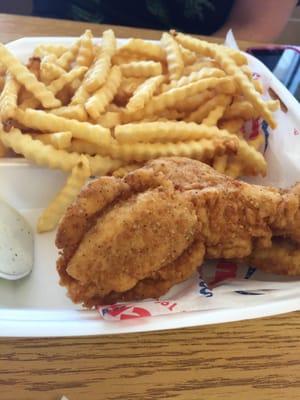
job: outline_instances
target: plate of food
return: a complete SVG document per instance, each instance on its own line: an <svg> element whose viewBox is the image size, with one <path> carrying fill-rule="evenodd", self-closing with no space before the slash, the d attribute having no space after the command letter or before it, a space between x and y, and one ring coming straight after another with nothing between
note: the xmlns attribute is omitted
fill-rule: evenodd
<svg viewBox="0 0 300 400"><path fill-rule="evenodd" d="M164 33L158 43L139 39L117 40L112 30L105 31L101 39L95 39L88 29L78 38L24 38L0 47L1 77L0 114L1 118L0 141L0 197L26 219L34 232L34 263L31 273L22 279L11 281L0 279L0 336L70 336L138 332L218 323L276 314L299 309L300 301L299 275L300 271L300 187L296 184L300 169L298 104L274 76L256 59L235 49L207 42L176 32Z"/></svg>

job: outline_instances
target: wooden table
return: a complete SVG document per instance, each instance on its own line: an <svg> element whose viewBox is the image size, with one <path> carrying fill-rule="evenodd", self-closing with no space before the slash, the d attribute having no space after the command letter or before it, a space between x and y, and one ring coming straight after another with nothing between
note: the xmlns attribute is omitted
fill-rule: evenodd
<svg viewBox="0 0 300 400"><path fill-rule="evenodd" d="M290 314L255 320L162 332L113 336L57 339L1 339L0 344L0 400L57 400L64 394L71 400L151 400L155 399L198 400L202 399L223 400L269 400L296 399L300 398L300 315L298 311ZM0 41L7 42L23 36L54 35L79 35L85 28L90 27L96 35L100 35L105 26L65 21L47 20L7 15L0 15ZM146 38L158 38L160 33L156 31L118 27L114 30L119 37L136 36Z"/></svg>

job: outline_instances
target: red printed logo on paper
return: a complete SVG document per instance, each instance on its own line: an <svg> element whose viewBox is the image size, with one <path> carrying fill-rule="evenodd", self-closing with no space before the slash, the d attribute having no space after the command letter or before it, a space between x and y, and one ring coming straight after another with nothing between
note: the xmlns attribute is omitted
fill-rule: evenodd
<svg viewBox="0 0 300 400"><path fill-rule="evenodd" d="M300 133L298 129L294 128L293 132L294 136L296 136L300 135Z"/></svg>
<svg viewBox="0 0 300 400"><path fill-rule="evenodd" d="M235 278L236 276L238 267L237 264L229 262L219 262L216 267L216 270L214 279L208 284L213 285L226 279Z"/></svg>
<svg viewBox="0 0 300 400"><path fill-rule="evenodd" d="M259 119L253 119L252 122L252 127L251 132L249 136L249 139L252 140L256 138L259 134L259 127L260 129Z"/></svg>
<svg viewBox="0 0 300 400"><path fill-rule="evenodd" d="M104 308L100 308L100 311L104 317L108 315L116 319L121 320L137 318L146 317L151 316L151 313L146 309L142 307L135 306L122 304L116 304Z"/></svg>

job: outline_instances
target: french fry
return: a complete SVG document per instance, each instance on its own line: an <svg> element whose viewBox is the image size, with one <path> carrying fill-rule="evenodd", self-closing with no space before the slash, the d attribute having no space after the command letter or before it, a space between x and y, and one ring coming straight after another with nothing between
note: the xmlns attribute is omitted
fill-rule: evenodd
<svg viewBox="0 0 300 400"><path fill-rule="evenodd" d="M38 220L37 227L37 231L40 233L50 231L54 229L63 215L67 208L76 197L80 191L82 187L91 174L88 157L81 155L78 163L74 166L70 175L67 180L65 185L42 213Z"/></svg>
<svg viewBox="0 0 300 400"><path fill-rule="evenodd" d="M243 172L242 173L243 168L240 162L236 160L234 161L229 159L229 161L227 161L227 165L224 172L227 175L235 179L241 176L242 176Z"/></svg>
<svg viewBox="0 0 300 400"><path fill-rule="evenodd" d="M205 90L198 94L193 95L183 100L178 101L174 106L176 110L183 112L189 112L193 111L199 107L200 105L209 100L215 96L215 92L212 90Z"/></svg>
<svg viewBox="0 0 300 400"><path fill-rule="evenodd" d="M92 40L93 38L92 32L88 28L80 38L80 44L78 52L76 61L77 65L89 67L91 64L93 60L94 56L94 49Z"/></svg>
<svg viewBox="0 0 300 400"><path fill-rule="evenodd" d="M87 30L69 47L45 44L36 48L26 67L19 62L4 46L0 45L0 114L5 130L0 130L0 158L12 149L35 163L75 173L81 154L86 156L92 175L113 174L120 177L150 159L162 156L186 156L206 162L222 173L236 177L266 173L266 161L260 152L264 143L264 136L261 131L257 136L248 138L243 129L245 122L253 118L264 118L271 127L275 126L272 113L279 108L279 101L269 100L263 101L261 95L263 89L260 81L253 77L245 55L236 50L199 40L180 33L163 33L160 44L133 38L117 49L115 36L111 29L103 33L101 46L93 44L91 31ZM9 78L17 84L17 90L9 91Z"/></svg>
<svg viewBox="0 0 300 400"><path fill-rule="evenodd" d="M197 110L193 111L185 120L188 122L196 122L201 123L204 118L208 116L209 113L219 105L223 106L227 106L230 102L231 100L231 96L226 95L222 94L218 94L206 102L201 105L200 106Z"/></svg>
<svg viewBox="0 0 300 400"><path fill-rule="evenodd" d="M102 50L98 56L84 83L85 88L89 93L93 92L103 85L108 75L111 64L111 59L116 50L116 41L114 32L110 29L103 32L102 41Z"/></svg>
<svg viewBox="0 0 300 400"><path fill-rule="evenodd" d="M253 79L252 82L253 86L254 86L256 91L261 94L263 93L263 86L261 82L262 81L260 81L257 79Z"/></svg>
<svg viewBox="0 0 300 400"><path fill-rule="evenodd" d="M129 124L116 126L114 134L118 142L122 144L125 143L149 143L158 142L162 143L167 142L182 142L192 140L211 139L218 138L235 140L235 137L227 131L218 129L216 126L209 126L192 122L176 121L170 121L166 122L153 122Z"/></svg>
<svg viewBox="0 0 300 400"><path fill-rule="evenodd" d="M40 134L32 134L31 132L31 136L35 139L40 141L45 144L49 144L53 146L55 148L60 150L61 149L65 149L69 147L70 147L72 137L72 133L70 132L55 132L57 133L52 133L48 134L44 133Z"/></svg>
<svg viewBox="0 0 300 400"><path fill-rule="evenodd" d="M226 138L204 139L197 141L190 141L174 143L142 143L120 144L113 144L110 148L110 156L114 159L129 162L133 161L138 162L149 160L157 157L170 156L183 156L205 161L212 158L217 155L228 153L236 152L238 145L237 138L233 137L234 138ZM91 146L91 144L85 141L79 140L74 140L71 144L70 151L76 151L88 154L102 154L103 152L102 148L98 146Z"/></svg>
<svg viewBox="0 0 300 400"><path fill-rule="evenodd" d="M167 33L163 33L161 39L161 44L165 51L167 60L169 75L170 80L178 80L182 74L184 67L184 63L182 55L182 51L180 50L179 46L175 40L171 35Z"/></svg>
<svg viewBox="0 0 300 400"><path fill-rule="evenodd" d="M127 64L122 64L120 65L123 77L134 77L138 78L142 77L146 78L152 76L161 75L162 73L162 68L161 63L152 61L138 61L134 62L131 62Z"/></svg>
<svg viewBox="0 0 300 400"><path fill-rule="evenodd" d="M177 102L183 101L185 99L198 93L212 88L217 89L218 87L222 87L222 90L230 93L234 91L235 87L233 83L232 78L228 77L220 78L211 77L200 80L181 87L172 89L157 96L154 96L146 105L144 109L133 113L124 113L123 115L124 123L144 118L146 116L162 111L167 108L171 108L175 106Z"/></svg>
<svg viewBox="0 0 300 400"><path fill-rule="evenodd" d="M81 66L82 67L77 67L66 73L62 75L57 79L51 82L51 83L48 87L49 90L54 94L58 93L63 87L71 82L76 79L82 77L87 70L87 67Z"/></svg>
<svg viewBox="0 0 300 400"><path fill-rule="evenodd" d="M109 111L104 114L103 114L95 121L98 123L102 126L109 129L113 128L121 123L121 116L120 112L113 111Z"/></svg>
<svg viewBox="0 0 300 400"><path fill-rule="evenodd" d="M33 56L39 57L43 57L48 55L51 54L56 55L54 56L59 57L67 51L68 49L66 46L60 45L45 44L41 44L34 49Z"/></svg>
<svg viewBox="0 0 300 400"><path fill-rule="evenodd" d="M67 131L72 132L72 137L82 139L92 143L98 144L107 147L111 140L111 135L109 130L98 125L97 126L86 122L80 122L76 120L63 118L63 117L52 114L39 110L32 110L28 109L24 111L18 109L15 114L14 118L19 122L28 127L42 131L54 132Z"/></svg>
<svg viewBox="0 0 300 400"><path fill-rule="evenodd" d="M216 68L206 68L206 67L202 69L201 70L192 72L191 74L187 76L183 76L178 80L174 80L170 83L163 86L163 91L165 91L169 90L173 88L181 87L193 82L198 81L198 80L210 77L225 77L225 73L221 70Z"/></svg>
<svg viewBox="0 0 300 400"><path fill-rule="evenodd" d="M60 169L67 172L72 170L72 169L78 162L80 158L80 154L76 153L69 153L64 150L58 150L50 145L46 145L38 140L34 140L29 134L24 134L18 129L14 128L8 133L0 129L0 141L2 141L3 145L14 150L17 154L21 154L26 158L34 162L38 165L45 166L56 169ZM89 161L92 175L104 175L113 171L121 166L123 162L119 160L113 160L108 157L104 157L97 155L94 157L87 156Z"/></svg>
<svg viewBox="0 0 300 400"><path fill-rule="evenodd" d="M270 100L266 102L267 106L268 106L269 110L273 112L278 110L279 108L280 110L280 104L279 100Z"/></svg>
<svg viewBox="0 0 300 400"><path fill-rule="evenodd" d="M215 170L221 173L225 173L226 168L227 166L228 156L227 154L223 154L225 155L215 157L212 165Z"/></svg>
<svg viewBox="0 0 300 400"><path fill-rule="evenodd" d="M113 66L110 71L105 84L92 95L87 101L85 105L85 108L89 115L94 119L99 118L101 114L105 111L108 105L114 97L120 85L122 76L121 71L119 66Z"/></svg>
<svg viewBox="0 0 300 400"><path fill-rule="evenodd" d="M200 61L195 63L191 65L186 66L183 71L182 75L186 76L187 75L191 74L192 72L196 72L201 70L204 68L219 68L218 64L214 61L210 59L206 60L208 61Z"/></svg>
<svg viewBox="0 0 300 400"><path fill-rule="evenodd" d="M65 74L65 70L56 64L57 58L52 54L48 56L46 56L41 60L40 69L40 75L42 82L43 82L48 85L49 83L55 79L59 78L61 75Z"/></svg>
<svg viewBox="0 0 300 400"><path fill-rule="evenodd" d="M224 105L220 105L210 111L206 118L203 119L202 124L209 126L216 126L218 122L222 117L224 113L226 106Z"/></svg>
<svg viewBox="0 0 300 400"><path fill-rule="evenodd" d="M144 165L141 163L132 163L125 166L119 168L114 171L113 171L112 175L117 178L123 178L124 176L138 168L142 167Z"/></svg>
<svg viewBox="0 0 300 400"><path fill-rule="evenodd" d="M249 101L244 100L242 101L234 101L227 109L224 114L224 119L228 119L241 118L245 119L245 120L258 117L258 115Z"/></svg>
<svg viewBox="0 0 300 400"><path fill-rule="evenodd" d="M71 100L71 105L75 105L77 104L84 105L87 100L89 97L90 96L88 92L83 84L81 84L74 94Z"/></svg>
<svg viewBox="0 0 300 400"><path fill-rule="evenodd" d="M65 106L51 110L50 113L59 116L69 119L74 119L82 122L87 121L88 117L86 112L83 106L78 104L79 105L71 105Z"/></svg>
<svg viewBox="0 0 300 400"><path fill-rule="evenodd" d="M70 68L71 64L75 59L79 50L80 42L80 40L76 40L67 51L62 54L57 60L57 65L66 70Z"/></svg>
<svg viewBox="0 0 300 400"><path fill-rule="evenodd" d="M78 161L79 155L74 153L70 154L63 150L57 150L49 145L45 145L38 140L34 140L29 134L23 134L20 130L16 129L11 129L9 134L0 129L0 139L5 146L11 148L18 154L22 154L26 158L34 162L39 165L46 166L50 168L56 168L69 172Z"/></svg>
<svg viewBox="0 0 300 400"><path fill-rule="evenodd" d="M13 76L9 73L7 73L3 90L0 96L0 117L2 121L12 118L17 108L17 99L20 86Z"/></svg>
<svg viewBox="0 0 300 400"><path fill-rule="evenodd" d="M126 105L129 99L137 89L145 80L145 78L135 78L131 77L133 78L123 78L119 87L116 94L114 99L117 104L122 105Z"/></svg>
<svg viewBox="0 0 300 400"><path fill-rule="evenodd" d="M142 39L134 38L130 38L128 42L119 48L116 55L129 54L138 54L148 59L156 61L162 62L166 59L165 51L157 44L146 41Z"/></svg>
<svg viewBox="0 0 300 400"><path fill-rule="evenodd" d="M180 50L184 64L185 66L193 64L196 61L197 57L196 53L189 50L180 45L179 46Z"/></svg>
<svg viewBox="0 0 300 400"><path fill-rule="evenodd" d="M222 120L219 125L221 129L223 129L227 130L232 133L236 133L240 131L245 122L242 118L233 118L235 119Z"/></svg>
<svg viewBox="0 0 300 400"><path fill-rule="evenodd" d="M59 107L61 105L59 100L55 98L53 94L43 83L38 81L34 74L29 71L4 45L0 43L0 57L1 61L7 68L14 77L20 83L40 101L45 108Z"/></svg>
<svg viewBox="0 0 300 400"><path fill-rule="evenodd" d="M133 112L142 109L149 100L150 100L154 93L158 88L163 81L164 80L164 76L160 75L149 78L145 81L139 86L137 88L134 92L127 105L126 108L129 112Z"/></svg>
<svg viewBox="0 0 300 400"><path fill-rule="evenodd" d="M117 53L113 55L112 60L112 65L117 65L126 64L135 61L146 61L148 60L146 56L146 59L143 55L136 53L131 53L124 52L117 54Z"/></svg>
<svg viewBox="0 0 300 400"><path fill-rule="evenodd" d="M275 128L276 124L269 109L261 98L259 93L255 89L253 85L245 75L239 68L237 64L231 58L233 53L229 50L224 51L223 46L212 44L180 33L176 35L176 40L182 45L190 49L191 50L209 57L215 58L222 68L228 75L233 76L236 82L246 99L250 101L257 112L267 121L271 128Z"/></svg>

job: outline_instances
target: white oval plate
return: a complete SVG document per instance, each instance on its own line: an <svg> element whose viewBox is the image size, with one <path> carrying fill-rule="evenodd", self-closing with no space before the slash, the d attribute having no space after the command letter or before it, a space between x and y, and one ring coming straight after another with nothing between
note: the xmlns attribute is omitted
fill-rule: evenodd
<svg viewBox="0 0 300 400"><path fill-rule="evenodd" d="M35 235L35 264L32 274L21 281L11 282L0 280L0 336L15 337L67 336L114 334L172 329L241 320L278 314L300 309L300 284L299 290L294 287L289 293L285 289L270 301L255 301L255 305L241 307L237 304L228 308L222 308L146 318L112 322L102 320L97 312L85 310L71 303L66 294L66 290L58 285L58 277L55 266L57 254L54 244L55 232L41 235ZM33 227L41 210L55 194L63 183L66 175L59 171L42 168L33 165L22 159L0 159L0 195L16 208L29 220ZM7 45L24 63L37 45L43 43L51 43L70 44L75 38L39 37L41 38L23 38ZM297 102L272 74L261 63L250 56L252 62L257 62L264 71L276 91L281 97L294 115L299 115L299 106Z"/></svg>

